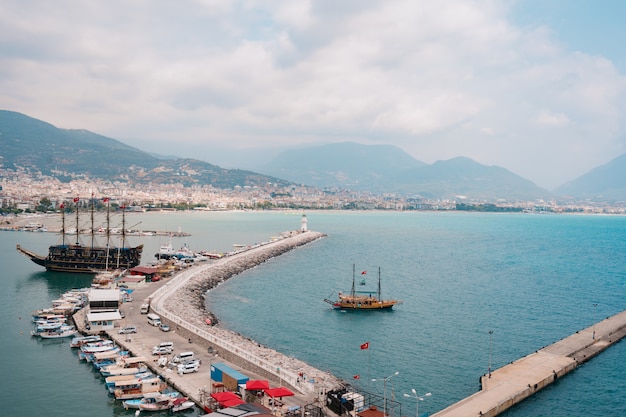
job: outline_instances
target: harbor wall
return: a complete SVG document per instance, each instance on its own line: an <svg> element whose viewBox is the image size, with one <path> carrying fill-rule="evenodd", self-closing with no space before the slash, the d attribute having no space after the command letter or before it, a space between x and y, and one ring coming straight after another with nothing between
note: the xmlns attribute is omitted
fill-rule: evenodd
<svg viewBox="0 0 626 417"><path fill-rule="evenodd" d="M482 390L434 414L433 417L453 417L476 416L493 417L498 415L556 381L619 341L626 336L626 310L590 326L552 344L481 377Z"/></svg>
<svg viewBox="0 0 626 417"><path fill-rule="evenodd" d="M127 320L138 326L139 333L130 335L118 335L118 327L107 332L110 338L135 356L150 356L152 346L158 344L164 337L175 342L178 351L192 350L203 362L200 372L182 377L168 369L159 367L156 358L148 365L154 372L160 374L171 386L202 406L210 390L209 365L213 362L226 362L252 376L279 382L296 393L294 400L301 399L302 403L311 401L318 392L336 388L340 380L328 373L314 368L303 362L261 345L244 336L221 328L216 317L205 307L204 295L206 291L235 276L270 259L326 236L322 233L310 231L305 232L295 231L284 233L282 239L242 251L218 260L200 264L181 271L174 276L135 290L132 295L138 300L150 298L150 311L159 315L162 321L170 326L170 333L164 333L147 323L145 314L140 314L139 307L132 304L125 307ZM73 316L81 333L89 334L85 327L85 308ZM211 319L211 325L206 323L207 318Z"/></svg>
<svg viewBox="0 0 626 417"><path fill-rule="evenodd" d="M214 325L218 318L205 308L204 293L222 282L246 270L261 264L272 258L324 237L322 233L311 231L304 232L294 231L283 239L242 252L203 266L193 268L180 274L170 285L164 286L152 294L151 308L167 323L180 334L188 335L194 344L198 344L206 349L210 347L218 351L221 358L264 377L279 379L293 390L305 395L315 392L314 384L306 382L309 378L302 378L301 373L316 381L324 381L329 390L338 384L339 380L296 359L288 357L235 333L225 331ZM208 317L213 325L205 323Z"/></svg>

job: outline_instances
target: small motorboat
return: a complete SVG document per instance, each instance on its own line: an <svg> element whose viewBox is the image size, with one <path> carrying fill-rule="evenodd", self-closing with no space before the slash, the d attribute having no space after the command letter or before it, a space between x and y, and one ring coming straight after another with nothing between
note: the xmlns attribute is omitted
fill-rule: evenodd
<svg viewBox="0 0 626 417"><path fill-rule="evenodd" d="M172 401L172 406L171 408L172 412L176 412L186 410L194 407L195 403L187 398L188 397L180 397L182 398L177 398Z"/></svg>

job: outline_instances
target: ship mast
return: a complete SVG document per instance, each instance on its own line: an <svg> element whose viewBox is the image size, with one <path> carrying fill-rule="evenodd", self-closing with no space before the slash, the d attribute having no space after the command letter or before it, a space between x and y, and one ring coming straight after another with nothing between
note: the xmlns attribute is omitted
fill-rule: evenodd
<svg viewBox="0 0 626 417"><path fill-rule="evenodd" d="M95 237L94 222L94 218L95 204L94 195L92 192L91 201L90 213L91 227L91 248L93 249L95 245Z"/></svg>
<svg viewBox="0 0 626 417"><path fill-rule="evenodd" d="M355 294L356 296L355 285L355 264L353 264L353 276L351 292L352 299L354 300Z"/></svg>
<svg viewBox="0 0 626 417"><path fill-rule="evenodd" d="M106 197L102 200L107 204L106 219L106 232L105 230L106 236L106 260L105 269L107 270L110 268L108 267L110 252L110 206L109 199L110 198Z"/></svg>
<svg viewBox="0 0 626 417"><path fill-rule="evenodd" d="M62 202L59 207L60 211L61 209L62 221L62 227L61 231L62 239L62 245L65 246L66 244L65 237L66 239L65 220L65 204Z"/></svg>
<svg viewBox="0 0 626 417"><path fill-rule="evenodd" d="M380 301L382 300L381 295L381 269L379 265L378 278L378 300Z"/></svg>
<svg viewBox="0 0 626 417"><path fill-rule="evenodd" d="M110 245L110 204L109 199L110 198L106 197L103 199L106 204L107 202L106 221L106 247L108 248Z"/></svg>
<svg viewBox="0 0 626 417"><path fill-rule="evenodd" d="M74 201L75 205L76 217L76 244L77 246L80 245L79 238L79 197L75 197L73 201Z"/></svg>
<svg viewBox="0 0 626 417"><path fill-rule="evenodd" d="M121 207L122 211L122 248L125 248L126 240L125 236L126 234L125 217L125 213L126 205L124 205Z"/></svg>
<svg viewBox="0 0 626 417"><path fill-rule="evenodd" d="M126 206L125 204L119 207L122 211L122 238L121 247L125 248L125 236L126 232L125 219L125 212ZM119 265L121 253L121 249L122 248L118 247L117 262L117 268L119 269L120 265Z"/></svg>

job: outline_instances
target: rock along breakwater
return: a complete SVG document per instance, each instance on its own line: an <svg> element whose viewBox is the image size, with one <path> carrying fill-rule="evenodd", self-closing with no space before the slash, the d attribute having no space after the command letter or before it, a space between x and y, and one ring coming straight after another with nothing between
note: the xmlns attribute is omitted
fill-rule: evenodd
<svg viewBox="0 0 626 417"><path fill-rule="evenodd" d="M257 374L279 379L302 394L315 394L319 391L335 388L341 381L327 372L316 369L301 361L284 355L239 334L217 327L217 317L205 308L204 294L209 290L244 271L259 265L270 259L326 236L318 232L308 231L306 232L290 232L285 238L240 252L206 265L195 266L181 273L153 294L151 308L174 325L180 334L186 331L190 339L195 338L194 343L205 344L208 349L218 351L221 357Z"/></svg>

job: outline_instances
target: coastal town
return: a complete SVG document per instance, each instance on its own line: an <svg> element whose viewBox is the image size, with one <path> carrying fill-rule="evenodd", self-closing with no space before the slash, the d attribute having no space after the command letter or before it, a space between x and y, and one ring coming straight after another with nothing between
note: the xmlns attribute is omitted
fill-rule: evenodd
<svg viewBox="0 0 626 417"><path fill-rule="evenodd" d="M462 196L451 198L431 198L418 195L380 194L344 189L323 189L302 185L292 185L284 187L269 183L262 187L254 186L236 186L231 189L216 188L210 185L186 187L179 183L163 184L135 185L131 182L113 182L74 175L67 183L56 178L0 168L0 214L11 214L55 211L63 201L71 201L78 196L84 202L92 196L98 198L105 196L117 204L125 204L128 210L272 210L389 210L404 211L419 210L442 211L458 210L473 211L543 213L626 214L626 202L553 200L517 201L498 200L494 201L475 201Z"/></svg>

